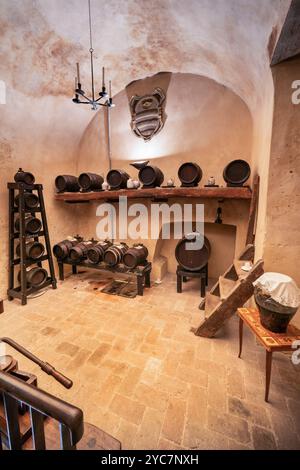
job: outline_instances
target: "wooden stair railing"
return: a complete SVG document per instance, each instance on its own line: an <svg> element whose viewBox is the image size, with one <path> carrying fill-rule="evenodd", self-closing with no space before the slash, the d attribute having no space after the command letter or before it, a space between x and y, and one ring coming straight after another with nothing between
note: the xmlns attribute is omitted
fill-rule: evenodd
<svg viewBox="0 0 300 470"><path fill-rule="evenodd" d="M27 450L31 449L38 450L74 450L78 449L87 450L120 450L122 445L119 441L102 430L88 423L84 423L82 410L38 388L35 375L33 384L23 381L24 376L28 378L28 374L18 371L0 368L0 452L4 447L13 450ZM29 359L40 366L43 371L52 376L66 388L70 388L74 384L71 380L59 372L51 365L41 360L16 342L9 338L0 338L0 342L5 342Z"/></svg>
<svg viewBox="0 0 300 470"><path fill-rule="evenodd" d="M34 386L29 385L7 373L0 372L0 390L2 393L6 419L8 441L7 445L10 450L22 450L22 445L19 424L19 401L25 404L29 407L32 429L32 439L35 450L42 450L46 449L46 444L44 430L44 426L45 416L51 417L60 423L60 432L61 448L64 450L76 449L76 445L82 437L84 432L83 417L83 412L78 408ZM0 445L0 449L2 449L2 439Z"/></svg>

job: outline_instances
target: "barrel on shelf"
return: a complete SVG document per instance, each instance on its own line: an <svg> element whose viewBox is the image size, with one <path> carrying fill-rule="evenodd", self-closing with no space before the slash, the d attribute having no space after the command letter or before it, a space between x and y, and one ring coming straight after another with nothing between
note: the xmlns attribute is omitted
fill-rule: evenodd
<svg viewBox="0 0 300 470"><path fill-rule="evenodd" d="M184 162L180 167L178 171L178 176L182 184L180 185L183 187L197 187L202 178L202 171L200 167L197 163L191 162Z"/></svg>
<svg viewBox="0 0 300 470"><path fill-rule="evenodd" d="M105 241L101 241L97 242L94 246L90 247L87 252L87 258L89 262L93 264L97 264L103 261L106 250L112 246L112 242L106 240Z"/></svg>
<svg viewBox="0 0 300 470"><path fill-rule="evenodd" d="M116 190L123 189L127 188L127 181L130 177L125 171L117 169L113 169L108 172L107 177L107 181L111 189Z"/></svg>
<svg viewBox="0 0 300 470"><path fill-rule="evenodd" d="M30 234L34 234L38 233L41 229L42 225L42 223L39 219L28 214L28 215L25 216L25 233ZM15 227L16 231L20 231L20 219L18 216L15 221Z"/></svg>
<svg viewBox="0 0 300 470"><path fill-rule="evenodd" d="M128 249L128 247L125 243L121 243L119 244L115 244L108 248L105 253L104 256L104 262L108 264L109 266L113 267L122 262L124 254L125 254Z"/></svg>
<svg viewBox="0 0 300 470"><path fill-rule="evenodd" d="M127 250L123 257L123 262L125 266L132 269L143 263L147 260L148 252L148 251L147 247L142 244L137 244Z"/></svg>
<svg viewBox="0 0 300 470"><path fill-rule="evenodd" d="M143 188L153 188L161 186L164 180L164 175L162 171L157 167L149 165L146 165L139 170L139 179L142 184L143 184Z"/></svg>
<svg viewBox="0 0 300 470"><path fill-rule="evenodd" d="M43 244L37 241L30 241L32 242L27 242L25 246L26 257L28 258L35 259L39 259L44 254L45 250L45 248ZM21 248L19 243L16 248L16 253L20 258L21 252Z"/></svg>
<svg viewBox="0 0 300 470"><path fill-rule="evenodd" d="M223 172L223 177L227 184L227 186L240 187L249 179L251 172L250 165L245 161L240 159L236 159L238 160L231 161L225 168Z"/></svg>
<svg viewBox="0 0 300 470"><path fill-rule="evenodd" d="M210 255L211 251L211 247L208 239L204 237L203 247L199 249L196 245L193 247L199 234L195 232L185 236L178 243L175 250L175 256L178 263L181 267L188 271L200 271L208 262Z"/></svg>
<svg viewBox="0 0 300 470"><path fill-rule="evenodd" d="M47 271L43 268L37 266L32 268L31 268L26 271L26 277L27 285L31 287L39 287L43 285L46 281L48 277L48 275ZM21 282L21 271L19 271L18 276L18 281Z"/></svg>
<svg viewBox="0 0 300 470"><path fill-rule="evenodd" d="M69 238L62 241L58 243L53 246L53 253L57 259L63 259L69 256L69 253L71 249L72 248L78 243L82 241L82 238L78 237L69 237Z"/></svg>
<svg viewBox="0 0 300 470"><path fill-rule="evenodd" d="M92 247L95 243L96 242L90 241L83 241L78 243L70 249L69 254L70 259L75 262L79 262L86 258L87 256L88 249Z"/></svg>
<svg viewBox="0 0 300 470"><path fill-rule="evenodd" d="M39 199L37 195L31 192L26 192L25 191L24 196L25 209L34 209L38 207L39 203ZM18 193L15 197L15 204L18 208L19 206L19 202L20 196Z"/></svg>
<svg viewBox="0 0 300 470"><path fill-rule="evenodd" d="M32 173L23 171L22 168L19 168L18 172L14 175L14 179L16 183L23 183L27 185L33 185L35 182L35 178L33 174Z"/></svg>
<svg viewBox="0 0 300 470"><path fill-rule="evenodd" d="M104 181L103 177L100 175L93 173L81 173L78 179L79 184L83 191L93 191L102 190L102 185Z"/></svg>
<svg viewBox="0 0 300 470"><path fill-rule="evenodd" d="M77 177L72 175L58 175L55 180L55 185L58 192L77 192L80 190L80 186Z"/></svg>

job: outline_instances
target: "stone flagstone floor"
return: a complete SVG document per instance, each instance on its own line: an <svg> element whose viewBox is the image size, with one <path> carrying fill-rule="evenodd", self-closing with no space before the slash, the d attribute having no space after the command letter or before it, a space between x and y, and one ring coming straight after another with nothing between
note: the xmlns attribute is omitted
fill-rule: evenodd
<svg viewBox="0 0 300 470"><path fill-rule="evenodd" d="M238 360L238 320L234 317L215 339L198 338L190 332L191 320L197 310L199 302L197 280L184 284L183 294L176 294L176 276L168 275L161 284L145 290L144 296L130 299L104 294L99 291L106 281L98 282L101 276L90 271L60 282L57 290L49 290L43 295L30 300L27 306L21 307L18 301L5 302L5 313L0 316L0 336L10 336L74 380L73 389L66 390L17 353L12 353L19 361L20 368L37 374L40 387L83 409L85 420L103 429L120 440L124 449L300 449L300 366L293 366L288 355L278 354L274 356L269 405L264 402L264 351L249 331L245 329L243 358Z"/></svg>

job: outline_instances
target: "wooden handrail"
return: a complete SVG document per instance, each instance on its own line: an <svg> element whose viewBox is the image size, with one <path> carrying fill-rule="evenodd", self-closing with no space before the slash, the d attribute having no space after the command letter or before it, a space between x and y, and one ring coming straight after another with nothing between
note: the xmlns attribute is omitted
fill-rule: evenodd
<svg viewBox="0 0 300 470"><path fill-rule="evenodd" d="M70 431L70 435L71 445L74 446L80 441L83 435L84 431L83 414L82 410L32 385L29 385L7 373L0 371L0 390L5 396L9 396L28 405L29 407L54 419L60 423L63 428L67 427Z"/></svg>

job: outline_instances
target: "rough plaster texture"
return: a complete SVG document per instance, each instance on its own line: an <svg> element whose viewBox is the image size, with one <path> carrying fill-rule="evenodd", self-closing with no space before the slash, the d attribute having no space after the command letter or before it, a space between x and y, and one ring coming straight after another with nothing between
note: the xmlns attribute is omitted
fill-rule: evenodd
<svg viewBox="0 0 300 470"><path fill-rule="evenodd" d="M162 3L158 0L151 2L132 0L125 2L116 0L109 2L91 2L94 9L94 45L97 54L96 65L99 71L97 82L100 86L100 66L105 64L113 81L114 94L119 93L130 82L163 70L207 76L237 93L247 104L252 114L254 130L252 159L254 166L261 170L261 176L267 176L273 96L273 86L269 63L269 55L272 50L290 4L290 0L216 1L213 9L210 0L167 1ZM21 165L36 173L38 181L44 184L52 239L61 237L67 232L74 232L77 227L77 220L70 208L54 203L52 197L54 175L65 172L76 172L79 141L92 115L88 109L74 106L70 101L74 79L76 61L80 61L83 82L89 84L87 10L79 0L37 0L7 0L1 3L0 37L1 41L0 64L0 79L5 81L7 90L7 104L0 107L1 133L1 244L0 295L4 296L6 289L7 242L6 210L7 204L6 182L11 180L16 169ZM261 250L263 249L266 190L262 195L259 221Z"/></svg>
<svg viewBox="0 0 300 470"><path fill-rule="evenodd" d="M300 77L300 59L296 58L274 67L275 99L273 126L268 192L267 225L265 252L265 264L267 270L283 272L293 277L300 287L300 276L298 259L300 259L300 220L299 216L300 198L299 184L300 174L300 133L299 129L300 115L300 104L293 104L291 98L293 91L291 87L293 81ZM298 312L297 321L300 326L300 316Z"/></svg>

